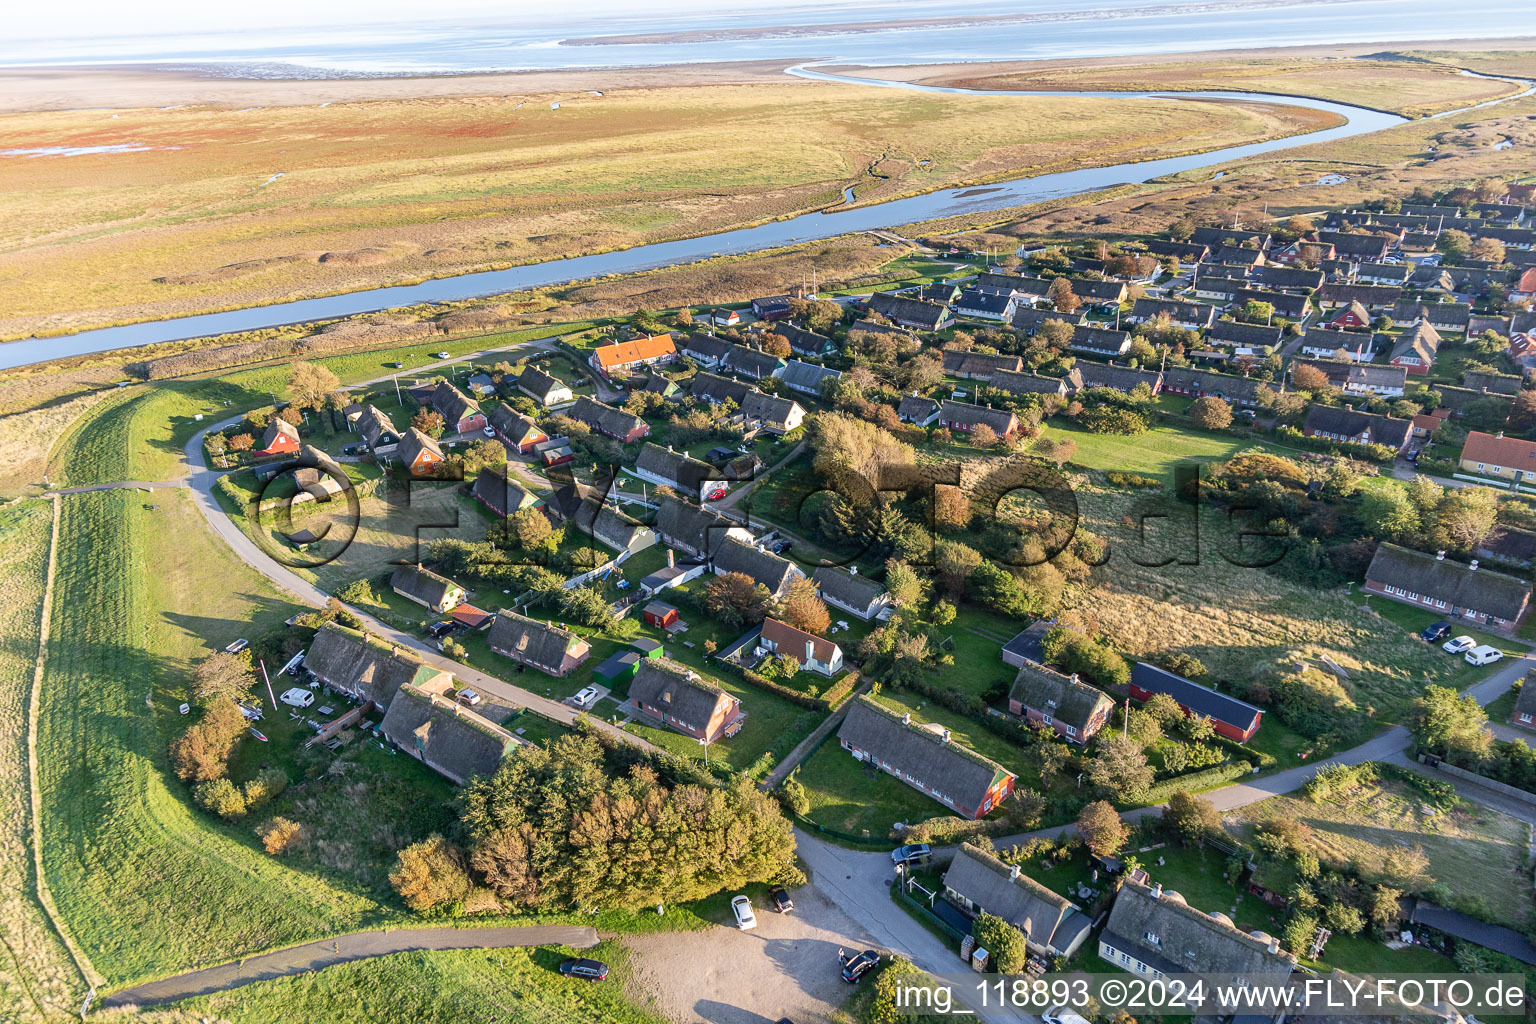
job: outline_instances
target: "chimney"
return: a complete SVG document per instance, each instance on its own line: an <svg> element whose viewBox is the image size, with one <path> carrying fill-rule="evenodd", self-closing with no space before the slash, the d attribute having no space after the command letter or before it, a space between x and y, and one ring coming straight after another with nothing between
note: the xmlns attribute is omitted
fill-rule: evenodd
<svg viewBox="0 0 1536 1024"><path fill-rule="evenodd" d="M1279 943L1278 939L1271 937L1268 944L1267 949L1268 953L1273 954L1279 954Z"/></svg>
<svg viewBox="0 0 1536 1024"><path fill-rule="evenodd" d="M910 713L904 713L902 721L904 725L911 725L911 718Z"/></svg>
<svg viewBox="0 0 1536 1024"><path fill-rule="evenodd" d="M858 566L849 566L849 574L852 576L858 576Z"/></svg>
<svg viewBox="0 0 1536 1024"><path fill-rule="evenodd" d="M1076 685L1079 681L1079 677L1078 673L1074 672L1071 675L1071 682Z"/></svg>
<svg viewBox="0 0 1536 1024"><path fill-rule="evenodd" d="M1151 891L1151 895L1153 899L1161 899L1162 893L1162 884L1159 882L1154 884Z"/></svg>
<svg viewBox="0 0 1536 1024"><path fill-rule="evenodd" d="M1444 561L1446 554L1446 550L1438 550L1436 553L1436 561Z"/></svg>
<svg viewBox="0 0 1536 1024"><path fill-rule="evenodd" d="M951 740L951 731L945 728L942 733L942 742L947 745Z"/></svg>
<svg viewBox="0 0 1536 1024"><path fill-rule="evenodd" d="M805 644L806 664L809 664L815 660L814 655L814 641L809 639L804 642Z"/></svg>
<svg viewBox="0 0 1536 1024"><path fill-rule="evenodd" d="M1500 430L1495 433L1495 437L1501 439L1504 435L1504 431Z"/></svg>
<svg viewBox="0 0 1536 1024"><path fill-rule="evenodd" d="M1472 559L1469 565L1469 571L1476 571L1479 566L1479 561L1476 559Z"/></svg>
<svg viewBox="0 0 1536 1024"><path fill-rule="evenodd" d="M1016 881L1019 879L1021 872L1020 866L1016 864L1010 867L1010 879Z"/></svg>
<svg viewBox="0 0 1536 1024"><path fill-rule="evenodd" d="M675 567L675 551L671 548L667 548L667 567L671 568Z"/></svg>

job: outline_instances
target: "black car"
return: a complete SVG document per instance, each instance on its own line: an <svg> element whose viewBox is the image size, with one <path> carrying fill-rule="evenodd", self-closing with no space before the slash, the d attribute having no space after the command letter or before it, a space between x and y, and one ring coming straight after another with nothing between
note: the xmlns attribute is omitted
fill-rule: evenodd
<svg viewBox="0 0 1536 1024"><path fill-rule="evenodd" d="M1452 631L1452 625L1445 621L1438 621L1423 630L1420 634L1421 638L1429 643L1441 640L1448 636Z"/></svg>
<svg viewBox="0 0 1536 1024"><path fill-rule="evenodd" d="M571 958L563 961L559 966L558 970L563 975L593 981L603 981L608 976L609 968L605 963L591 959L581 958Z"/></svg>
<svg viewBox="0 0 1536 1024"><path fill-rule="evenodd" d="M786 913L793 910L793 902L786 889L782 886L774 886L770 893L770 898L775 910L780 913Z"/></svg>
<svg viewBox="0 0 1536 1024"><path fill-rule="evenodd" d="M880 955L875 950L866 950L861 953L850 955L840 953L840 959L842 963L841 979L851 984L858 984L861 979L878 965L880 961Z"/></svg>
<svg viewBox="0 0 1536 1024"><path fill-rule="evenodd" d="M438 622L432 624L427 631L429 636L434 639L440 639L448 635L454 631L454 623L450 622Z"/></svg>

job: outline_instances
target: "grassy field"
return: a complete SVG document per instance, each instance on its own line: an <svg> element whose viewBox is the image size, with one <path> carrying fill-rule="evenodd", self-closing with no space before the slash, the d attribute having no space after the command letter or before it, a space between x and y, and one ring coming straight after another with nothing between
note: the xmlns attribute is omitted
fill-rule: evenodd
<svg viewBox="0 0 1536 1024"><path fill-rule="evenodd" d="M1499 922L1518 929L1523 928L1533 907L1530 887L1521 885L1500 886L1494 896L1488 880L1523 876L1529 832L1526 823L1479 804L1462 801L1455 810L1436 813L1401 783L1391 781L1332 796L1323 804L1292 796L1276 797L1227 813L1226 822L1246 838L1255 824L1277 817L1297 821L1314 830L1314 848L1324 865L1356 865L1368 875L1379 869L1388 847L1420 846L1429 859L1429 874L1448 890L1457 907L1477 906Z"/></svg>
<svg viewBox="0 0 1536 1024"><path fill-rule="evenodd" d="M844 185L857 185L861 201L998 178L1204 150L1317 126L1318 116L1306 111L1117 99L1033 99L922 94L835 84L785 81L740 87L620 90L603 96L498 96L226 110L209 107L11 114L0 120L0 146L135 144L145 149L85 163L63 159L7 160L0 183L0 229L15 243L0 259L0 333L6 336L276 301L689 236L838 203Z"/></svg>
<svg viewBox="0 0 1536 1024"><path fill-rule="evenodd" d="M161 510L149 512L130 494L111 490L65 498L49 658L43 685L38 751L44 807L42 827L45 869L68 927L110 983L168 973L357 925L379 906L367 888L292 869L260 852L248 827L218 827L192 809L166 776L166 744L181 722L175 711L190 662L244 634L277 625L294 611L204 530L190 501L181 494L160 498Z"/></svg>
<svg viewBox="0 0 1536 1024"><path fill-rule="evenodd" d="M39 500L0 510L0 586L6 598L0 613L0 632L7 640L0 648L0 715L7 727L0 731L0 932L6 936L0 957L0 1019L28 1024L59 1019L78 1006L86 987L36 896L25 726L39 638L40 614L50 539L51 506Z"/></svg>
<svg viewBox="0 0 1536 1024"><path fill-rule="evenodd" d="M1146 546L1139 540L1138 512L1168 513L1166 506L1139 508L1131 503L1140 499L1085 484L1076 488L1085 526L1111 542L1110 561L1095 573L1094 584L1076 604L1079 611L1098 624L1125 654L1148 659L1182 650L1202 660L1214 681L1258 679L1268 673L1289 671L1299 661L1319 670L1325 655L1349 672L1348 680L1318 670L1309 674L1313 681L1380 723L1399 721L1411 701L1429 684L1465 687L1486 675L1487 668L1475 668L1406 636L1404 631L1342 590L1322 591L1292 583L1263 570L1238 567L1222 557L1229 528L1213 510L1204 515L1199 541L1190 536L1191 520L1174 512L1169 520L1148 520ZM1162 566L1142 564L1172 557L1176 561Z"/></svg>
<svg viewBox="0 0 1536 1024"><path fill-rule="evenodd" d="M1070 439L1078 446L1070 461L1076 466L1108 472L1124 472L1158 476L1171 481L1174 466L1182 462L1204 463L1229 459L1242 450L1257 449L1285 455L1285 450L1259 441L1182 429L1171 426L1158 426L1139 436L1092 433L1059 417L1050 420L1043 435L1055 441Z"/></svg>
<svg viewBox="0 0 1536 1024"><path fill-rule="evenodd" d="M260 981L233 991L196 998L173 1006L197 1019L215 1019L233 1024L267 1024L271 1021L323 1021L327 1024L369 1024L381 1020L459 1021L500 1019L529 1024L573 1024L578 1020L607 1024L663 1024L663 1018L624 1000L625 950L620 944L607 940L591 950L580 952L559 947L404 953L335 966L293 978ZM560 961L571 955L592 956L610 964L610 981L600 984L563 978L556 971Z"/></svg>

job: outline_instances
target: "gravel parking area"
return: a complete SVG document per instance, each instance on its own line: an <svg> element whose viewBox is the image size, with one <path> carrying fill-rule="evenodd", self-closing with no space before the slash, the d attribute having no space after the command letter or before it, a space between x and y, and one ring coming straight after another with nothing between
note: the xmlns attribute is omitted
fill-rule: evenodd
<svg viewBox="0 0 1536 1024"><path fill-rule="evenodd" d="M726 924L702 931L635 936L623 940L633 953L629 996L675 1021L717 1024L771 1024L786 1016L796 1024L826 1020L852 994L852 987L841 981L837 950L878 946L864 930L810 885L791 892L796 908L786 916L756 905L758 928L744 932Z"/></svg>

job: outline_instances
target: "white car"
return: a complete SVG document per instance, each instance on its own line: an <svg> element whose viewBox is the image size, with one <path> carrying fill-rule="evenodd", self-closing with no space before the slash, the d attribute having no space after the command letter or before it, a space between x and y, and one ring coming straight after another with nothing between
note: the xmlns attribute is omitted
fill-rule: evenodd
<svg viewBox="0 0 1536 1024"><path fill-rule="evenodd" d="M316 697L310 690L294 687L284 692L279 699L284 703L292 707L301 708L308 707L314 703Z"/></svg>
<svg viewBox="0 0 1536 1024"><path fill-rule="evenodd" d="M1040 1016L1044 1024L1090 1024L1087 1020L1065 1006L1053 1008Z"/></svg>
<svg viewBox="0 0 1536 1024"><path fill-rule="evenodd" d="M750 899L745 895L739 895L731 899L731 907L738 928L742 930L749 930L756 927L757 921Z"/></svg>
<svg viewBox="0 0 1536 1024"><path fill-rule="evenodd" d="M458 691L456 698L459 703L469 706L476 706L482 703L483 698L473 689L465 688Z"/></svg>
<svg viewBox="0 0 1536 1024"><path fill-rule="evenodd" d="M442 351L434 354L437 359L446 359L450 357L450 353L446 351Z"/></svg>
<svg viewBox="0 0 1536 1024"><path fill-rule="evenodd" d="M576 707L585 709L591 707L599 697L600 692L596 686L588 686L580 691L571 698L571 703Z"/></svg>
<svg viewBox="0 0 1536 1024"><path fill-rule="evenodd" d="M1477 646L1475 639L1470 636L1462 635L1447 641L1442 645L1444 652L1455 654L1469 650Z"/></svg>
<svg viewBox="0 0 1536 1024"><path fill-rule="evenodd" d="M482 429L483 435L488 438L495 438L495 432L494 428L488 426Z"/></svg>
<svg viewBox="0 0 1536 1024"><path fill-rule="evenodd" d="M1464 657L1467 663L1476 666L1488 665L1501 659L1504 655L1502 651L1490 645L1481 645L1465 653Z"/></svg>

